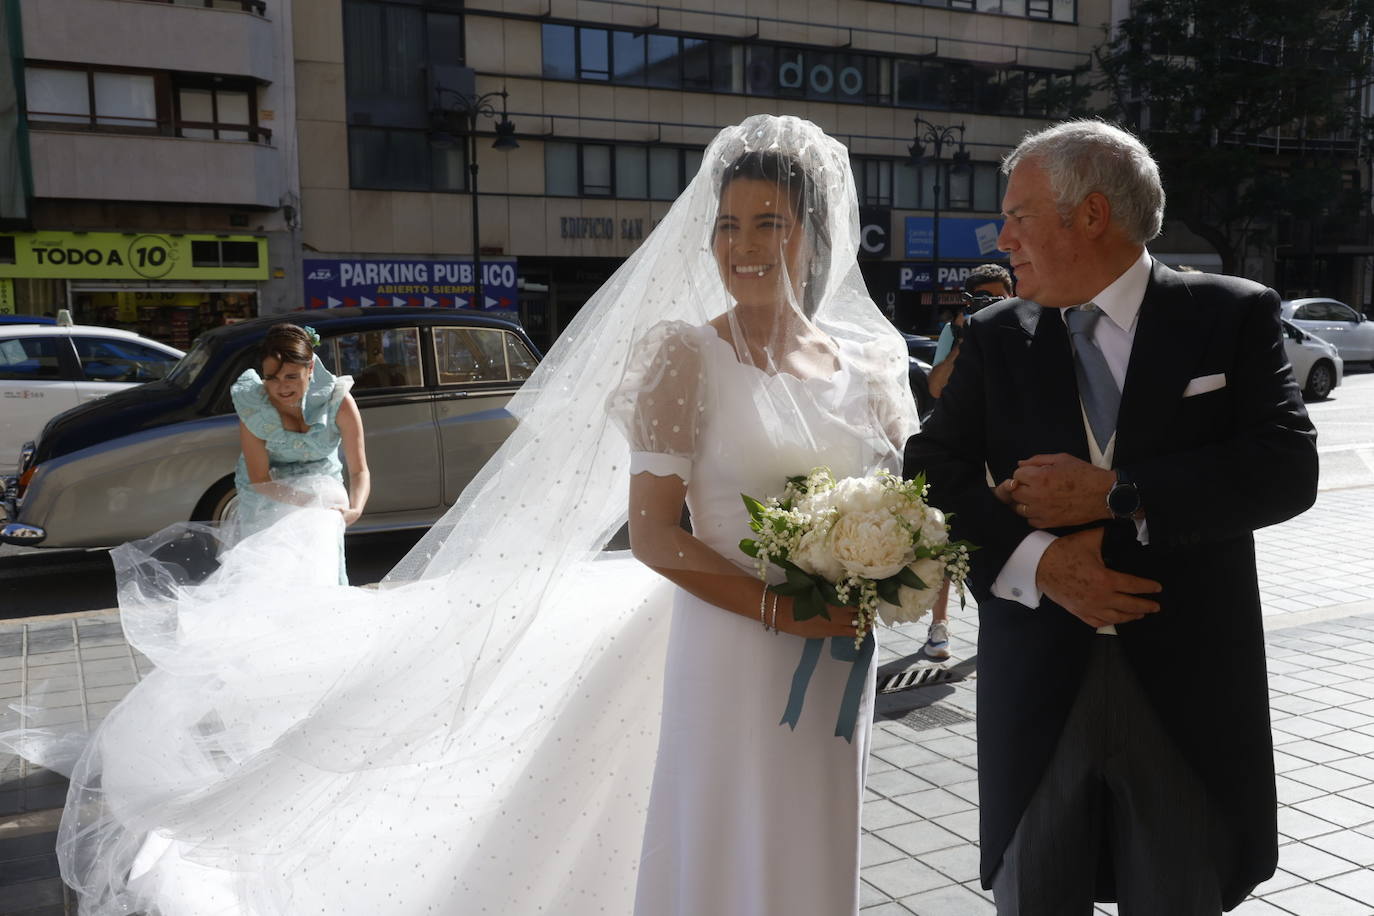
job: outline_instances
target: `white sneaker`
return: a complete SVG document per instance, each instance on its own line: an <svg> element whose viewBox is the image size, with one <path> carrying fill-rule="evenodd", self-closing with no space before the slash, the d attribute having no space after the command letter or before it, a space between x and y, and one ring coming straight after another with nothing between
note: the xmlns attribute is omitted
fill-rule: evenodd
<svg viewBox="0 0 1374 916"><path fill-rule="evenodd" d="M924 647L924 652L928 657L941 660L950 658L948 630L947 624L943 622L937 622L931 624L928 630L928 637Z"/></svg>

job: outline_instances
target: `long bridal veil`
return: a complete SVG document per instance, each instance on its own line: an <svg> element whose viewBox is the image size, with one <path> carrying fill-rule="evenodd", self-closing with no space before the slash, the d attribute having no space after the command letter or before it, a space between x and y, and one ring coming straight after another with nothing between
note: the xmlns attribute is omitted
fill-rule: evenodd
<svg viewBox="0 0 1374 916"><path fill-rule="evenodd" d="M786 371L792 342L801 330L830 341L860 387L838 418L879 457L891 460L917 424L903 341L869 298L857 265L858 207L846 149L807 121L760 115L721 132L706 151L700 171L643 244L587 303L510 405L520 425L454 505L376 590L340 588L313 574L338 514L309 507L242 541L195 575L136 544L115 551L126 631L158 668L109 716L77 765L59 839L63 878L81 893L81 913L426 913L629 913L656 744L669 584L633 561L602 554L602 547L626 521L631 444L653 398L678 390L672 378L695 363L675 360L663 328L712 322L739 362L767 376ZM722 191L749 153L782 165L778 210L800 233L802 276L774 269L789 309L784 319L762 324L740 319L713 253ZM712 397L752 397L763 433L795 441L798 386L759 386L681 396L682 426L710 413Z"/></svg>

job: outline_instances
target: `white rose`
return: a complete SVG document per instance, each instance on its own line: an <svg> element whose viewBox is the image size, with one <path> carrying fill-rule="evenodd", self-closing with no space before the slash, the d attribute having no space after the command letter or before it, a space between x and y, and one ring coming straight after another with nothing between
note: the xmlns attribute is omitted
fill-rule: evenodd
<svg viewBox="0 0 1374 916"><path fill-rule="evenodd" d="M841 514L830 531L830 545L834 556L850 574L876 580L888 578L898 572L912 560L914 555L909 532L888 511L847 511Z"/></svg>
<svg viewBox="0 0 1374 916"><path fill-rule="evenodd" d="M944 513L939 509L932 507L927 507L924 518L920 526L920 533L922 542L931 546L939 546L948 543L948 533Z"/></svg>
<svg viewBox="0 0 1374 916"><path fill-rule="evenodd" d="M899 590L900 606L895 606L887 602L880 602L878 612L882 620L889 625L917 621L932 608L939 593L945 570L942 562L932 559L920 559L910 565L913 571L928 587L919 590L901 586Z"/></svg>
<svg viewBox="0 0 1374 916"><path fill-rule="evenodd" d="M828 529L823 525L808 530L801 538L797 546L790 554L791 561L808 573L819 576L833 584L844 576L845 570L832 552L828 539Z"/></svg>

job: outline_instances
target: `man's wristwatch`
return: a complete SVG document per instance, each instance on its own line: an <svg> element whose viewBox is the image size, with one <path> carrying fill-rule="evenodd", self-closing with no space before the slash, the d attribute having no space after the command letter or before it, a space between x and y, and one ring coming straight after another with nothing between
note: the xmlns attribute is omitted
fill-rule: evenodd
<svg viewBox="0 0 1374 916"><path fill-rule="evenodd" d="M1140 511L1141 503L1139 492L1135 483L1121 470L1116 470L1116 481L1107 495L1107 506L1113 517L1119 519L1132 519Z"/></svg>

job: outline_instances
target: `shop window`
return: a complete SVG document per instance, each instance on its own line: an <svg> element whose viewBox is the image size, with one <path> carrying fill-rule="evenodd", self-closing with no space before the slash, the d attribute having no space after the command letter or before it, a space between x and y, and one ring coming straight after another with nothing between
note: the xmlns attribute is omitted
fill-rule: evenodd
<svg viewBox="0 0 1374 916"><path fill-rule="evenodd" d="M325 339L317 351L326 367L335 375L346 374L354 377L354 392L382 389L421 387L423 382L418 328L402 328L343 334Z"/></svg>
<svg viewBox="0 0 1374 916"><path fill-rule="evenodd" d="M192 240L191 245L193 266L213 268L255 268L259 266L259 245L254 241Z"/></svg>
<svg viewBox="0 0 1374 916"><path fill-rule="evenodd" d="M100 130L146 132L158 130L161 122L158 106L158 76L153 74L50 67L27 67L26 72L27 112L29 121L36 126L77 126Z"/></svg>
<svg viewBox="0 0 1374 916"><path fill-rule="evenodd" d="M57 338L35 337L18 337L0 340L0 380L36 381L41 380L58 380L62 378L62 370L58 351L59 342Z"/></svg>
<svg viewBox="0 0 1374 916"><path fill-rule="evenodd" d="M72 338L80 362L82 373L86 380L102 382L133 382L142 383L163 379L178 361L178 357L133 341L77 335Z"/></svg>
<svg viewBox="0 0 1374 916"><path fill-rule="evenodd" d="M16 248L14 236L0 236L0 263L7 264L16 264Z"/></svg>

